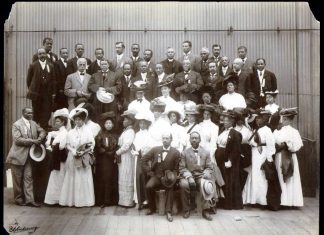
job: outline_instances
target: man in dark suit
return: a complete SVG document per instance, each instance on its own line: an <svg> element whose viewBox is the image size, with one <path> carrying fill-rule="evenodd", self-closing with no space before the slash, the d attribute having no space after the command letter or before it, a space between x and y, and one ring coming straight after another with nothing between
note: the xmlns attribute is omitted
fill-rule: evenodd
<svg viewBox="0 0 324 235"><path fill-rule="evenodd" d="M241 58L235 58L233 62L233 74L235 74L239 77L238 84L237 92L244 96L245 97L247 92L250 88L250 75L252 75L245 70L245 71L242 70L243 64L243 62Z"/></svg>
<svg viewBox="0 0 324 235"><path fill-rule="evenodd" d="M175 54L175 50L173 48L169 47L166 54L168 58L160 62L162 64L164 68L164 72L167 74L173 74L171 73L177 74L183 71L183 69L182 64L178 61L174 59Z"/></svg>
<svg viewBox="0 0 324 235"><path fill-rule="evenodd" d="M197 188L201 192L201 188L200 186L202 178L207 179L212 179L212 169L213 171L212 163L210 157L210 153L206 151L203 147L199 146L201 139L199 132L192 132L190 135L190 139L191 147L184 150L181 154L181 159L179 165L179 170L182 177L180 181L181 197L182 206L184 211L183 217L187 219L190 215L190 205L189 201L194 202L195 200ZM203 208L202 215L206 220L213 220L208 211L209 207L208 202L200 195L200 200L201 198Z"/></svg>
<svg viewBox="0 0 324 235"><path fill-rule="evenodd" d="M247 58L247 48L244 46L239 46L237 50L238 58L241 58L243 62L243 65L241 69L245 72L249 73L253 73L254 69L255 71L255 66L254 61Z"/></svg>
<svg viewBox="0 0 324 235"><path fill-rule="evenodd" d="M151 72L155 72L155 64L152 60L153 52L151 49L145 49L143 53L143 57L146 62L147 62L148 66L148 71ZM139 69L137 72L137 76L140 72L140 71Z"/></svg>
<svg viewBox="0 0 324 235"><path fill-rule="evenodd" d="M134 78L134 82L137 81L143 81L147 83L147 89L145 92L145 96L149 102L150 101L153 100L152 99L157 97L157 89L156 91L157 83L157 77L155 72L148 71L148 67L147 62L143 60L144 61L140 61L139 66L140 64L140 74L138 75ZM135 99L135 95L134 91L131 91L131 100Z"/></svg>
<svg viewBox="0 0 324 235"><path fill-rule="evenodd" d="M192 64L192 69L200 74L205 84L209 75L209 71L208 64L210 62L209 59L209 49L205 47L203 47L200 52L200 56L201 58L194 64Z"/></svg>
<svg viewBox="0 0 324 235"><path fill-rule="evenodd" d="M109 70L109 64L107 60L102 60L100 61L101 71L98 72L92 75L90 79L88 84L88 88L91 93L93 93L93 107L94 105L96 115L95 115L98 119L95 121L99 121L99 117L102 113L107 112L114 111L112 112L117 113L118 110L117 105L117 100L116 98L110 103L106 103L108 104L103 103L97 99L96 92L100 89L104 88L106 92L108 92L114 95L115 97L120 93L122 89L122 85L120 80L116 77L115 73Z"/></svg>
<svg viewBox="0 0 324 235"><path fill-rule="evenodd" d="M177 175L179 164L180 158L180 154L178 150L172 147L171 148L172 137L171 133L162 133L162 140L163 146L154 147L147 153L142 157L141 162L142 167L144 171L150 177L146 185L146 187L148 198L149 209L146 215L151 215L156 211L155 198L155 191L162 186L161 182L161 178L165 175L165 171L168 170L173 171ZM165 188L166 192L166 203L165 208L167 216L167 220L171 222L173 221L172 215L173 197L173 185L169 188ZM151 161L151 166L150 168L149 161Z"/></svg>
<svg viewBox="0 0 324 235"><path fill-rule="evenodd" d="M74 73L78 70L77 61L79 58L83 57L84 51L84 45L80 43L77 43L75 46L75 48L76 56L69 60L68 59L67 66L67 73L68 75ZM87 63L86 66L87 73L89 73L89 72L88 68L91 63L91 60L89 58L85 58Z"/></svg>
<svg viewBox="0 0 324 235"><path fill-rule="evenodd" d="M89 65L88 72L91 75L97 73L100 69L100 61L104 59L104 50L101 48L96 48L95 50L95 54L96 60L94 61Z"/></svg>
<svg viewBox="0 0 324 235"><path fill-rule="evenodd" d="M220 77L224 78L228 76L228 75L234 71L232 70L234 69L230 68L229 63L229 58L227 56L223 56L221 59L220 64L220 66L218 66L218 73L220 76Z"/></svg>
<svg viewBox="0 0 324 235"><path fill-rule="evenodd" d="M221 61L222 57L220 55L221 49L221 45L217 44L213 44L215 45L212 45L212 56L209 57L209 61L211 61L216 62L216 66L219 67L221 66Z"/></svg>
<svg viewBox="0 0 324 235"><path fill-rule="evenodd" d="M191 65L189 60L184 60L183 65L184 71L177 74L176 75L174 79L173 85L175 89L176 93L178 93L179 94L181 90L189 90L188 99L196 103L198 103L199 99L199 91L200 89L204 84L200 74L196 72L191 69ZM177 100L179 100L179 97L177 97Z"/></svg>
<svg viewBox="0 0 324 235"><path fill-rule="evenodd" d="M38 51L38 60L32 63L29 67L27 75L27 85L28 89L26 98L32 100L32 106L35 113L34 118L35 122L39 123L42 128L47 129L50 127L48 123L50 118L53 106L53 102L55 98L56 84L54 74L54 67L52 63L47 62L46 57L47 57L46 52L44 48L40 48Z"/></svg>
<svg viewBox="0 0 324 235"><path fill-rule="evenodd" d="M130 58L132 62L132 75L135 76L138 74L139 66L139 62L145 60L139 56L140 49L140 45L137 43L133 43L131 46L131 50L132 56L131 54Z"/></svg>
<svg viewBox="0 0 324 235"><path fill-rule="evenodd" d="M249 91L253 92L255 95L257 101L258 107L263 107L266 105L265 92L270 91L274 92L273 91L277 90L277 81L276 77L274 73L270 71L265 69L266 64L265 59L261 58L256 59L256 71L251 75L250 82L250 86Z"/></svg>
<svg viewBox="0 0 324 235"><path fill-rule="evenodd" d="M212 61L214 62L209 62L208 66L209 72L207 79L204 82L204 86L207 90L209 86L209 89L212 94L212 98L211 102L217 104L220 97L227 92L224 88L222 84L224 80L224 78L218 75L217 70L216 62Z"/></svg>
<svg viewBox="0 0 324 235"><path fill-rule="evenodd" d="M69 53L67 48L61 48L60 51L60 59L54 62L54 69L56 84L56 95L54 105L56 106L52 109L55 110L68 107L67 101L67 97L64 94L64 87L67 75L66 66L67 68L67 61Z"/></svg>
<svg viewBox="0 0 324 235"><path fill-rule="evenodd" d="M118 109L121 114L124 110L127 110L127 108L130 102L132 101L130 96L132 84L134 82L135 78L135 77L131 75L132 69L132 68L131 64L127 63L126 62L123 66L123 73L121 74L116 74L116 78L121 81L121 86L122 88L120 94L116 97L118 97Z"/></svg>
<svg viewBox="0 0 324 235"><path fill-rule="evenodd" d="M194 64L198 62L200 58L192 53L192 42L187 40L182 43L183 53L183 54L178 60L181 64L184 60L188 60L192 63L190 64Z"/></svg>
<svg viewBox="0 0 324 235"><path fill-rule="evenodd" d="M165 74L163 66L161 63L157 63L155 67L155 71L157 75L157 83L160 84L161 82L166 80L169 75ZM162 96L161 90L160 87L156 86L156 91L157 97ZM174 88L172 93L172 89L171 92L171 96L174 97Z"/></svg>
<svg viewBox="0 0 324 235"><path fill-rule="evenodd" d="M33 108L25 107L22 111L22 118L18 120L14 123L12 127L13 141L11 148L6 159L6 163L10 165L12 176L14 196L15 203L22 206L24 205L28 205L36 207L40 206L34 199L33 179L32 166L32 161L29 154L30 147L34 144L38 145L42 143L46 136L46 132L38 125L32 120L33 116Z"/></svg>
<svg viewBox="0 0 324 235"><path fill-rule="evenodd" d="M46 60L51 63L53 63L58 60L58 56L54 53L50 50L52 50L53 40L52 38L47 37L43 39L43 46L46 52L46 56L47 54ZM38 53L37 53L33 55L32 61L34 62L38 60Z"/></svg>

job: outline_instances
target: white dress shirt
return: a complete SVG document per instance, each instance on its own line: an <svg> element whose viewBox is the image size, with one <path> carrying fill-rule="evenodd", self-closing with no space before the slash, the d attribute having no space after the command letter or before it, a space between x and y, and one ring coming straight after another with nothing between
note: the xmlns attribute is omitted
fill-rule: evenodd
<svg viewBox="0 0 324 235"><path fill-rule="evenodd" d="M65 59L61 57L62 58L60 58L62 62L66 69L67 66L67 63L63 60Z"/></svg>
<svg viewBox="0 0 324 235"><path fill-rule="evenodd" d="M158 82L161 83L165 75L164 71L162 74L158 75Z"/></svg>
<svg viewBox="0 0 324 235"><path fill-rule="evenodd" d="M31 126L30 125L30 121L23 117L22 118L24 122L30 131Z"/></svg>
<svg viewBox="0 0 324 235"><path fill-rule="evenodd" d="M241 94L234 92L233 93L229 94L231 93L224 94L219 100L219 104L224 107L225 110L231 110L234 108L246 108L247 105L246 104L245 99Z"/></svg>
<svg viewBox="0 0 324 235"><path fill-rule="evenodd" d="M147 82L147 72L145 73L141 73L141 77L144 82Z"/></svg>
<svg viewBox="0 0 324 235"><path fill-rule="evenodd" d="M163 146L162 151L169 151L167 152L162 152L162 160L164 161L167 155L170 150L170 147L172 146L167 147L169 148L164 148Z"/></svg>
<svg viewBox="0 0 324 235"><path fill-rule="evenodd" d="M260 84L260 95L263 96L264 96L262 89L264 86L264 81L263 76L264 78L264 71L265 73L264 69L261 71L257 70L259 80Z"/></svg>

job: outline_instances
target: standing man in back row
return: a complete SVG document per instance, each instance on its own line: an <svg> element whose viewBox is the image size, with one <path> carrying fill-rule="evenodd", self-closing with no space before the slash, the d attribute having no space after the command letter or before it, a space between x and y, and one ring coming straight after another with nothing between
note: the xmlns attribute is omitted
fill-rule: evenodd
<svg viewBox="0 0 324 235"><path fill-rule="evenodd" d="M197 63L199 59L199 57L193 54L192 51L192 42L187 40L182 43L183 55L177 60L181 63L183 63L184 60L188 60L193 64Z"/></svg>
<svg viewBox="0 0 324 235"><path fill-rule="evenodd" d="M183 69L182 64L178 61L174 59L175 55L175 51L173 48L169 47L168 47L166 55L167 57L168 58L160 62L162 65L164 69L164 71L167 75L172 74L174 73L175 75L183 71Z"/></svg>
<svg viewBox="0 0 324 235"><path fill-rule="evenodd" d="M125 50L125 44L122 42L116 42L115 44L115 48L116 54L113 59L112 62L112 66L111 70L117 73L115 74L117 75L122 74L123 66L126 63L133 64L132 60L128 57L127 58L124 52Z"/></svg>
<svg viewBox="0 0 324 235"><path fill-rule="evenodd" d="M80 43L76 43L78 44L75 44L75 48L76 56L69 60L68 59L67 66L67 73L68 75L76 72L78 69L77 63L78 59L83 57L84 51L84 45ZM88 68L91 63L91 60L87 58L85 58L86 60L86 67L87 73L89 73Z"/></svg>
<svg viewBox="0 0 324 235"><path fill-rule="evenodd" d="M247 58L247 48L244 46L239 46L237 50L238 58L241 58L243 62L242 71L249 73L253 73L254 69L255 71L255 66L254 61Z"/></svg>
<svg viewBox="0 0 324 235"><path fill-rule="evenodd" d="M52 38L47 37L43 39L43 48L45 49L46 53L46 60L51 63L53 64L54 62L58 60L58 56L54 53L50 50L52 50L53 40ZM38 60L38 53L37 53L33 55L32 61L34 62Z"/></svg>

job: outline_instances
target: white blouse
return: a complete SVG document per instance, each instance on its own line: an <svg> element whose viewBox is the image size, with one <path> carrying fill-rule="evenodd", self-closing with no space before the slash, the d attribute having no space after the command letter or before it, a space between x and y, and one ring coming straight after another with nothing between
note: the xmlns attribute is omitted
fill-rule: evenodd
<svg viewBox="0 0 324 235"><path fill-rule="evenodd" d="M172 139L171 146L175 148L181 153L186 146L187 142L186 141L186 135L185 128L181 126L176 123L175 123L171 125L171 129Z"/></svg>
<svg viewBox="0 0 324 235"><path fill-rule="evenodd" d="M85 125L85 127L89 128L89 129L95 139L96 135L97 136L101 129L100 125L96 123L91 120L88 120L87 123L83 124Z"/></svg>
<svg viewBox="0 0 324 235"><path fill-rule="evenodd" d="M201 146L205 148L206 150L210 152L210 156L212 160L214 159L214 155L217 148L216 142L218 137L219 129L219 127L215 124L209 119L210 120L204 120L199 124L201 137Z"/></svg>
<svg viewBox="0 0 324 235"><path fill-rule="evenodd" d="M279 107L277 104L273 103L274 104L269 104L265 106L265 110L267 110L271 112L271 114L273 114L278 111Z"/></svg>
<svg viewBox="0 0 324 235"><path fill-rule="evenodd" d="M288 150L292 152L297 152L303 145L303 144L299 131L289 125L285 126L284 126L279 130L275 130L273 133L275 140L275 141L277 144L281 144L284 142L286 142L288 147Z"/></svg>
<svg viewBox="0 0 324 235"><path fill-rule="evenodd" d="M241 94L234 92L231 94L227 93L222 96L221 97L219 100L219 104L224 107L225 110L231 110L234 108L246 108L247 106L244 98Z"/></svg>
<svg viewBox="0 0 324 235"><path fill-rule="evenodd" d="M248 141L252 134L252 131L244 125L240 126L237 126L237 125L233 128L237 131L241 133L242 137L242 142L240 143L245 144L249 144L249 141Z"/></svg>
<svg viewBox="0 0 324 235"><path fill-rule="evenodd" d="M225 148L227 143L229 133L232 128L231 126L229 129L225 130L218 136L217 141L217 145L220 147Z"/></svg>
<svg viewBox="0 0 324 235"><path fill-rule="evenodd" d="M57 145L55 144L59 143L59 149L62 150L66 147L67 140L67 136L68 132L65 127L66 126L61 126L58 131L53 131L48 133L47 138L46 144L45 142L46 147L49 147L50 145L51 138L54 138L52 145Z"/></svg>
<svg viewBox="0 0 324 235"><path fill-rule="evenodd" d="M136 151L141 151L142 156L146 153L151 149L153 145L152 140L149 133L147 129L143 130L139 130L135 135L135 137L133 143L134 146Z"/></svg>

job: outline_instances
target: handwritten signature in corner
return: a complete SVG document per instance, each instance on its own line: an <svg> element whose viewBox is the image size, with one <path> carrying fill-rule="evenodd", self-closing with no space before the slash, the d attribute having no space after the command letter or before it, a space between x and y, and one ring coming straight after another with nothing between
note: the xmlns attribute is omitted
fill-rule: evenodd
<svg viewBox="0 0 324 235"><path fill-rule="evenodd" d="M27 232L25 231L33 233L40 227L34 226L35 227L30 227L20 226L17 220L15 218L15 222L11 224L9 224L9 233L14 233Z"/></svg>

